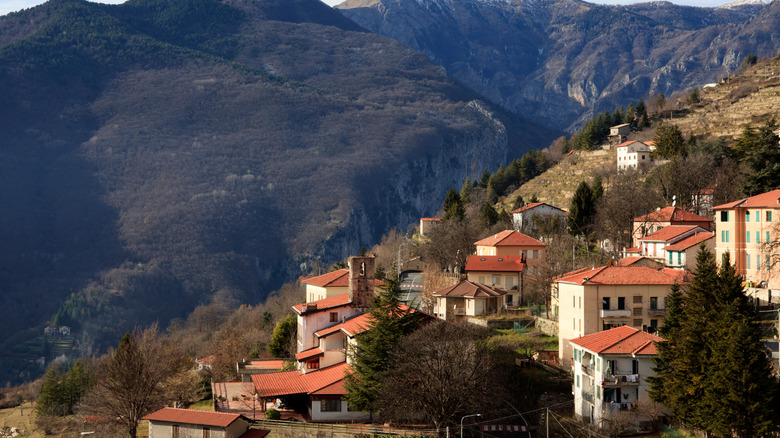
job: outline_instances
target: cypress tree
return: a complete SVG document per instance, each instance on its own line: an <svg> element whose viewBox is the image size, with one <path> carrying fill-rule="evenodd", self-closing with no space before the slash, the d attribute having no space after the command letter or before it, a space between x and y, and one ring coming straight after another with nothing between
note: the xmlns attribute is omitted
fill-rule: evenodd
<svg viewBox="0 0 780 438"><path fill-rule="evenodd" d="M586 235L589 230L595 210L593 202L593 194L591 189L587 182L582 181L575 192L572 200L568 218L569 220L569 230L572 235Z"/></svg>
<svg viewBox="0 0 780 438"><path fill-rule="evenodd" d="M450 219L454 218L458 219L462 219L465 215L465 211L459 194L452 188L450 188L447 194L443 203L444 219Z"/></svg>
<svg viewBox="0 0 780 438"><path fill-rule="evenodd" d="M462 203L468 203L472 189L472 183L469 177L467 176L461 188L460 195L460 199Z"/></svg>
<svg viewBox="0 0 780 438"><path fill-rule="evenodd" d="M499 214L493 206L489 203L485 202L480 212L482 220L484 225L488 228L497 223L500 217Z"/></svg>

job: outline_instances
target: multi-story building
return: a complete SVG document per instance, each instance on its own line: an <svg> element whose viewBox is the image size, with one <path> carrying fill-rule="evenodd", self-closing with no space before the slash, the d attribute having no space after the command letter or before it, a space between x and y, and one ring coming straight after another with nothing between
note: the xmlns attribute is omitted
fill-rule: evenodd
<svg viewBox="0 0 780 438"><path fill-rule="evenodd" d="M499 311L504 303L503 295L507 294L504 290L464 280L457 284L432 293L436 300L437 317L451 321L463 316L483 316L493 314Z"/></svg>
<svg viewBox="0 0 780 438"><path fill-rule="evenodd" d="M345 268L314 277L302 277L300 281L305 285L306 294L305 296L306 302L312 302L329 298L348 293L349 289L349 270ZM374 287L380 287L384 285L380 280L374 279Z"/></svg>
<svg viewBox="0 0 780 438"><path fill-rule="evenodd" d="M543 264L545 260L545 249L547 245L529 236L513 230L506 230L476 242L476 255L483 256L523 256L527 265L526 275L535 275L539 266Z"/></svg>
<svg viewBox="0 0 780 438"><path fill-rule="evenodd" d="M703 232L695 234L673 243L665 247L664 251L666 255L664 261L665 266L675 269L683 269L692 272L696 265L699 248L704 245L705 249L714 253L715 243L715 234L710 232Z"/></svg>
<svg viewBox="0 0 780 438"><path fill-rule="evenodd" d="M627 325L640 329L645 328L649 331L654 331L661 323L666 314L666 298L675 283L682 284L685 278L683 271L671 269L655 269L639 266L622 267L612 266L605 266L596 268L587 268L565 274L557 279L553 284L552 296L554 312L558 311L559 333L559 357L563 360L572 360L574 354L570 341L579 337L620 326Z"/></svg>
<svg viewBox="0 0 780 438"><path fill-rule="evenodd" d="M708 231L712 231L712 220L708 218L691 213L676 207L668 206L633 219L633 230L632 237L634 246L638 246L638 240L663 228L674 225L698 226Z"/></svg>
<svg viewBox="0 0 780 438"><path fill-rule="evenodd" d="M572 340L574 356L573 371L574 377L573 388L576 416L591 423L598 424L625 411L631 413L631 418L638 423L642 421L641 415L635 412L638 402L649 401L647 377L654 375L652 358L658 355L655 343L665 341L659 337L629 326L623 326L581 337Z"/></svg>
<svg viewBox="0 0 780 438"><path fill-rule="evenodd" d="M716 237L715 252L718 263L723 263L726 253L730 253L730 261L735 267L738 273L743 276L748 283L748 287L757 286L780 289L780 278L772 267L772 255L766 245L778 238L777 224L780 223L780 189L714 207L716 223Z"/></svg>
<svg viewBox="0 0 780 438"><path fill-rule="evenodd" d="M666 247L696 235L704 233L711 237L712 233L696 225L670 225L659 230L638 240L642 256L656 259L662 261L667 259Z"/></svg>
<svg viewBox="0 0 780 438"><path fill-rule="evenodd" d="M545 203L537 202L535 203L530 203L512 211L512 219L514 229L519 232L529 232L536 229L535 218L536 217L542 220L551 220L554 218L564 221L567 213L563 210Z"/></svg>
<svg viewBox="0 0 780 438"><path fill-rule="evenodd" d="M519 306L524 297L525 287L525 280L524 270L526 265L524 256L490 256L470 255L465 268L469 282L485 285L491 288L498 288L506 291L506 295L501 304L510 307Z"/></svg>
<svg viewBox="0 0 780 438"><path fill-rule="evenodd" d="M617 154L617 167L618 171L623 170L644 170L646 166L652 162L651 149L652 144L639 141L627 141L616 146Z"/></svg>

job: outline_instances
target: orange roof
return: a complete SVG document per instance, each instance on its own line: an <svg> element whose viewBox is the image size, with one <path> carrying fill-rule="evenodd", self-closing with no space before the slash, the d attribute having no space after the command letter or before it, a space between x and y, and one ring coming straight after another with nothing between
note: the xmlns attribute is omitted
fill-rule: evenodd
<svg viewBox="0 0 780 438"><path fill-rule="evenodd" d="M780 208L780 189L778 189L730 203L720 205L713 208L715 210L719 210L732 209L737 207L744 208Z"/></svg>
<svg viewBox="0 0 780 438"><path fill-rule="evenodd" d="M349 287L349 270L345 268L327 273L319 276L304 278L300 279L303 283L323 287ZM374 282L375 287L383 286L385 284L376 278Z"/></svg>
<svg viewBox="0 0 780 438"><path fill-rule="evenodd" d="M419 220L426 222L440 222L444 220L441 218L422 218Z"/></svg>
<svg viewBox="0 0 780 438"><path fill-rule="evenodd" d="M630 247L632 248L627 248L623 251L626 253L641 253L641 249L638 247Z"/></svg>
<svg viewBox="0 0 780 438"><path fill-rule="evenodd" d="M298 361L305 361L312 358L319 356L324 355L323 351L320 347L316 347L297 353L295 356Z"/></svg>
<svg viewBox="0 0 780 438"><path fill-rule="evenodd" d="M641 241L667 242L681 235L696 229L697 228L701 228L696 225L672 225L661 228L661 229L638 240Z"/></svg>
<svg viewBox="0 0 780 438"><path fill-rule="evenodd" d="M562 209L555 207L545 203L539 202L535 202L537 203L531 203L527 204L524 206L519 208L512 211L512 213L520 213L525 211L530 210L539 206L546 205L551 208L558 210L563 211Z"/></svg>
<svg viewBox="0 0 780 438"><path fill-rule="evenodd" d="M173 408L165 407L142 418L153 421L161 421L175 423L191 424L211 426L227 427L243 415L238 414L215 412L186 409Z"/></svg>
<svg viewBox="0 0 780 438"><path fill-rule="evenodd" d="M631 256L623 258L617 261L617 266L630 266L636 263L645 258L646 257L640 256Z"/></svg>
<svg viewBox="0 0 780 438"><path fill-rule="evenodd" d="M363 313L333 326L315 332L316 337L323 337L339 331L341 331L348 336L353 337L371 328L372 322L370 313ZM417 312L416 310L404 304L399 304L399 309L404 315Z"/></svg>
<svg viewBox="0 0 780 438"><path fill-rule="evenodd" d="M701 243L705 241L715 237L715 234L710 232L701 232L688 237L677 242L671 245L666 246L665 249L667 251L682 251L692 247Z"/></svg>
<svg viewBox="0 0 780 438"><path fill-rule="evenodd" d="M649 146L655 142L644 142L636 140L630 140L622 143L617 146L617 148L626 147L634 143L640 143L640 144L645 146Z"/></svg>
<svg viewBox="0 0 780 438"><path fill-rule="evenodd" d="M278 370L284 368L284 360L271 359L273 360L254 360L250 361L250 366L255 368L262 369L274 369Z"/></svg>
<svg viewBox="0 0 780 438"><path fill-rule="evenodd" d="M657 355L656 342L661 342L665 341L664 339L629 326L621 326L612 329L583 336L572 340L571 343L598 354L620 354L643 355Z"/></svg>
<svg viewBox="0 0 780 438"><path fill-rule="evenodd" d="M468 257L465 269L466 271L503 272L521 272L524 270L524 266L521 262L521 256L484 256L472 255Z"/></svg>
<svg viewBox="0 0 780 438"><path fill-rule="evenodd" d="M555 281L584 285L585 284L597 285L601 284L622 285L670 285L681 282L681 276L676 274L677 270L671 270L672 272L641 266L605 266L597 268L583 269L564 274Z"/></svg>
<svg viewBox="0 0 780 438"><path fill-rule="evenodd" d="M293 309L299 314L307 313L308 314L314 313L338 307L346 306L350 304L349 293L345 293L308 303L304 303L293 306ZM306 310L304 313L304 306Z"/></svg>
<svg viewBox="0 0 780 438"><path fill-rule="evenodd" d="M344 378L340 380L322 388L311 393L313 395L342 395L348 393L345 387L345 383Z"/></svg>
<svg viewBox="0 0 780 438"><path fill-rule="evenodd" d="M460 297L477 298L485 298L502 296L506 294L506 291L499 289L495 289L479 283L475 283L467 280L463 280L457 284L443 289L433 293L434 296Z"/></svg>
<svg viewBox="0 0 780 438"><path fill-rule="evenodd" d="M638 217L633 220L636 222L709 222L712 221L708 218L691 213L676 207L668 206Z"/></svg>
<svg viewBox="0 0 780 438"><path fill-rule="evenodd" d="M342 362L316 371L312 371L304 374L297 370L253 375L252 379L260 397L273 397L282 395L301 394L310 394L329 386L345 378L346 374L352 372L346 362Z"/></svg>
<svg viewBox="0 0 780 438"><path fill-rule="evenodd" d="M542 247L547 245L528 236L513 230L507 230L476 242L475 245L480 246L519 246Z"/></svg>
<svg viewBox="0 0 780 438"><path fill-rule="evenodd" d="M196 363L201 364L208 365L212 365L216 359L215 355L210 355L200 359L196 359Z"/></svg>

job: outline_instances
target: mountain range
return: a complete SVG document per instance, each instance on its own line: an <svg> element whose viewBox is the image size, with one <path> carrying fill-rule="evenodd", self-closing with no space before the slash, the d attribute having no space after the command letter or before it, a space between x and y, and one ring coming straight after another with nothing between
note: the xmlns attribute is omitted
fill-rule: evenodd
<svg viewBox="0 0 780 438"><path fill-rule="evenodd" d="M577 0L348 0L336 6L343 14L370 31L393 38L423 53L461 83L494 103L547 126L571 131L595 114L656 93L669 94L715 81L739 67L745 55L776 56L780 40L780 1L765 6L754 4L724 8L703 8L677 5L667 2L640 3L628 6L597 5Z"/></svg>

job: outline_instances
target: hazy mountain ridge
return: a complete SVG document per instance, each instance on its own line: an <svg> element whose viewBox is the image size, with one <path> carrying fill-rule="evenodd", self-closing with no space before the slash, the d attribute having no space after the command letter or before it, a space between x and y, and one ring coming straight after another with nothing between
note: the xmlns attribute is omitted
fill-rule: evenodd
<svg viewBox="0 0 780 438"><path fill-rule="evenodd" d="M740 8L731 9L678 6L667 2L656 2L625 6L596 5L576 0L481 2L462 0L419 2L412 0L349 0L337 6L341 12L365 28L390 37L424 53L465 85L509 109L540 122L546 121L559 129L575 126L593 114L648 94L660 92L667 93L713 81L738 67L745 55L774 56L780 44L780 18L777 2L759 10Z"/></svg>
<svg viewBox="0 0 780 438"><path fill-rule="evenodd" d="M9 316L0 323L6 348L39 331L42 323L60 308L60 323L82 322L88 337L111 343L133 324L184 316L189 309L214 297L225 302L256 302L280 283L306 272L313 262L326 265L376 241L391 226L405 226L415 218L434 213L446 188L504 162L508 153L545 145L556 134L475 102L476 96L450 81L444 71L419 54L391 40L365 32L316 0L277 1L133 0L115 7L74 0L54 0L44 5L0 18L0 125L5 138L0 145L0 202L8 207L0 219L0 238L5 250L0 256L0 301ZM506 133L523 130L523 137Z"/></svg>

